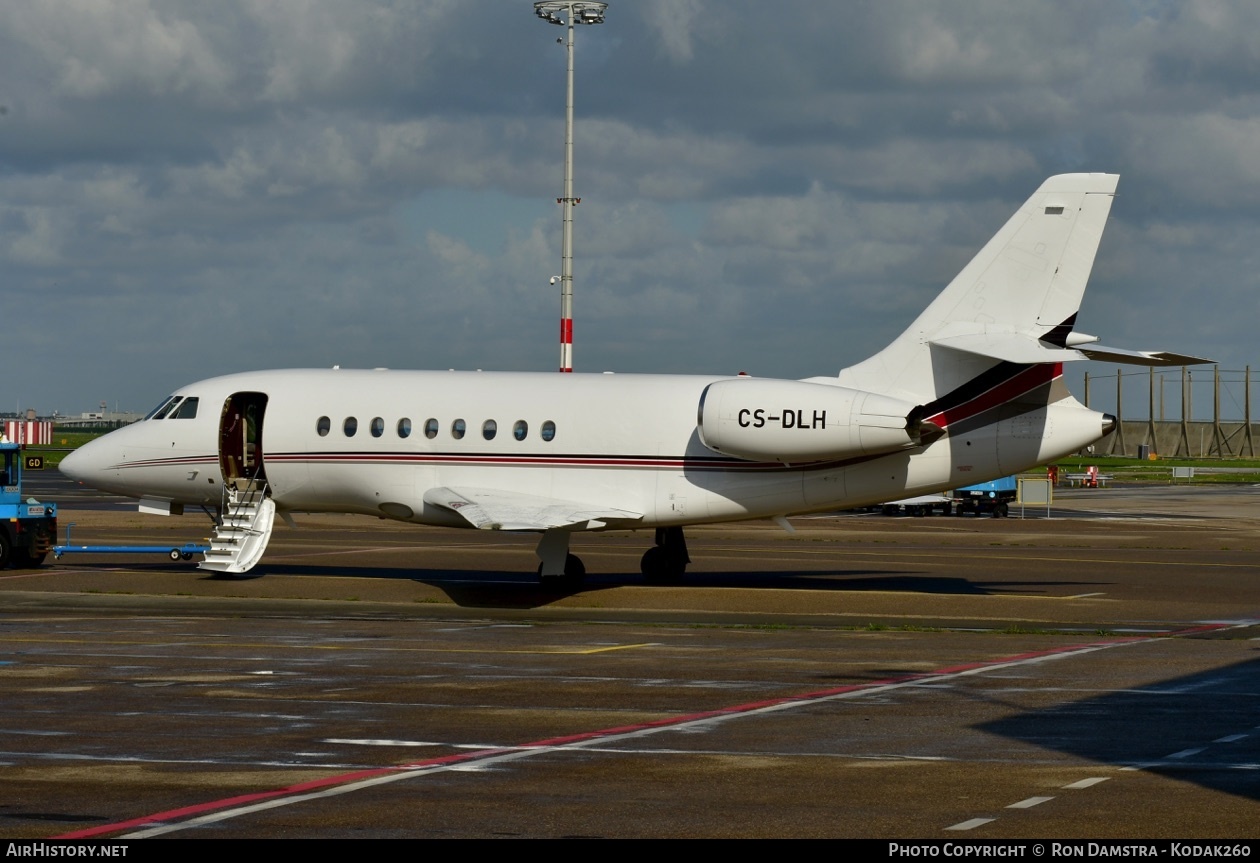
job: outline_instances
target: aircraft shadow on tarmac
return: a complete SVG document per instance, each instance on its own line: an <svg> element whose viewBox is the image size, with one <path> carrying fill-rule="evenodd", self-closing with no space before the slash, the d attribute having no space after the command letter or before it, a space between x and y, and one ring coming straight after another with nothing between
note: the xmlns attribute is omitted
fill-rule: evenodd
<svg viewBox="0 0 1260 863"><path fill-rule="evenodd" d="M1260 659L1251 659L1231 666L1024 713L977 726L984 731L1035 746L1075 755L1104 765L1139 766L1147 772L1252 800L1260 800L1260 783L1256 772L1257 750L1252 733L1256 723L1256 693L1260 691Z"/></svg>
<svg viewBox="0 0 1260 863"><path fill-rule="evenodd" d="M451 601L462 607L495 608L540 608L571 595L631 586L647 586L639 573L591 573L580 587L539 584L535 574L521 571L471 571L369 567L346 568L302 565L262 564L251 575L303 576L374 579L402 579L421 582L443 591ZM962 596L1007 595L1047 595L1051 589L1067 587L1096 589L1099 582L1071 581L986 581L916 574L908 571L857 569L817 569L764 572L741 571L689 573L679 584L659 587L718 589L724 588L861 592L878 591Z"/></svg>

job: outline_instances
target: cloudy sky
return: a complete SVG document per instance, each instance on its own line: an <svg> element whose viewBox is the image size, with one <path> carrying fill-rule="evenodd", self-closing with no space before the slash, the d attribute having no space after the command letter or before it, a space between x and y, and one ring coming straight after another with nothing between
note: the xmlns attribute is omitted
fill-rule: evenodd
<svg viewBox="0 0 1260 863"><path fill-rule="evenodd" d="M575 366L578 371L750 372L767 376L830 374L872 353L897 334L1050 173L1112 171L1123 177L1078 326L1119 347L1174 349L1218 358L1226 369L1260 363L1260 5L1253 2L989 2L777 3L691 0L611 0L606 23L577 31ZM535 18L529 0L370 2L46 0L0 3L0 260L9 374L0 387L0 408L79 413L99 404L144 411L179 384L251 368L315 366L553 370L558 364L559 262L564 90L563 30Z"/></svg>

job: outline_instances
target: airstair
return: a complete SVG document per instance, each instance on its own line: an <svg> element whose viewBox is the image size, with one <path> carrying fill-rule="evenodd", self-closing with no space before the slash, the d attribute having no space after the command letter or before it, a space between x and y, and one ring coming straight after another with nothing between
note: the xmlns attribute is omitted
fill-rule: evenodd
<svg viewBox="0 0 1260 863"><path fill-rule="evenodd" d="M272 532L275 514L275 504L266 493L266 481L259 478L249 479L239 478L224 487L224 499L220 523L216 526L209 550L205 552L205 559L198 564L198 568L229 573L245 573L255 566L265 550Z"/></svg>

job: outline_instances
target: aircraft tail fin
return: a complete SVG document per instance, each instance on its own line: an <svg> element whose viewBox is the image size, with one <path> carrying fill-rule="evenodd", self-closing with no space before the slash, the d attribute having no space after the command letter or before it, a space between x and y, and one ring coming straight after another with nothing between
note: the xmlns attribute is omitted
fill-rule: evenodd
<svg viewBox="0 0 1260 863"><path fill-rule="evenodd" d="M870 359L840 373L839 384L927 402L954 391L1001 362L1024 364L1053 363L1087 358L1077 345L1093 338L1071 333L1114 197L1119 175L1093 173L1049 177L895 342Z"/></svg>

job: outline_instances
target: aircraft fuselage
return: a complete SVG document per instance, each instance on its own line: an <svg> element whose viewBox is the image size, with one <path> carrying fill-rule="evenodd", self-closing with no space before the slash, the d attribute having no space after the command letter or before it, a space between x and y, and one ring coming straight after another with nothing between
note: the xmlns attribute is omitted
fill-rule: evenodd
<svg viewBox="0 0 1260 863"><path fill-rule="evenodd" d="M93 485L117 493L187 505L218 506L225 478L238 471L222 456L235 434L226 410L238 394L260 395L253 454L280 511L361 513L426 524L468 526L458 515L424 501L427 490L443 487L487 488L523 495L580 502L641 514L643 519L609 527L661 526L717 522L863 505L1002 476L1076 451L1101 436L1104 417L1067 397L1021 412L1008 401L979 405L953 422L959 431L925 446L904 445L895 452L835 459L802 458L800 463L746 459L715 452L702 442L696 422L701 396L711 384L742 379L712 376L449 372L332 369L253 372L214 378L182 388L174 395L198 400L197 416L150 418L83 447L66 462L67 473L91 474ZM827 407L802 397L801 382L751 379L763 387L746 406L731 406L736 422L750 431L807 438L824 434ZM784 399L773 399L774 384L782 384ZM756 425L748 417L776 417ZM821 396L837 388L819 384Z"/></svg>

